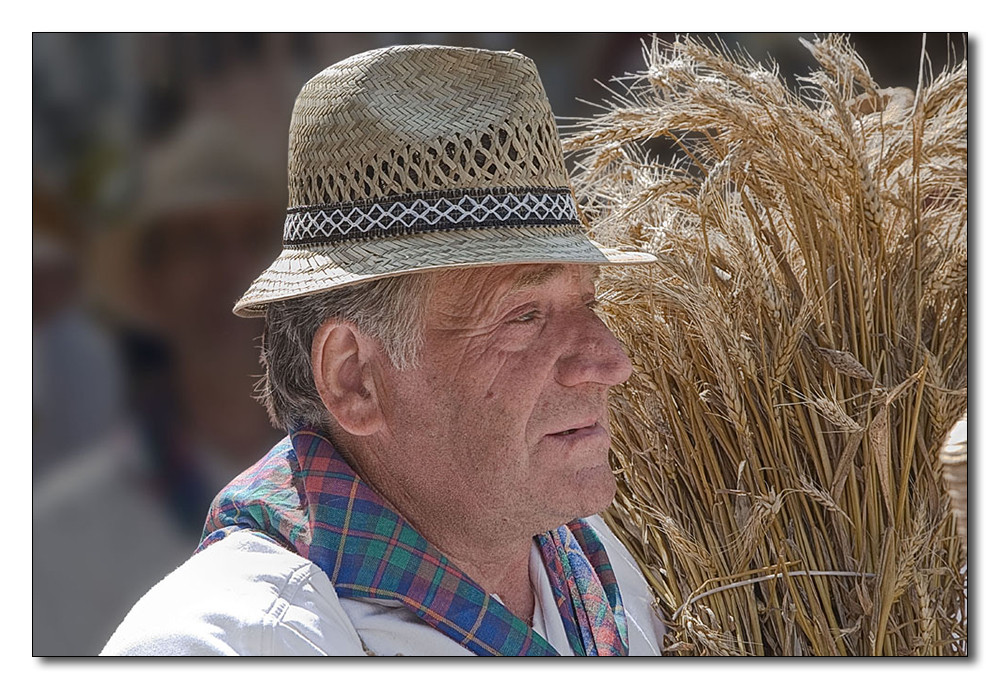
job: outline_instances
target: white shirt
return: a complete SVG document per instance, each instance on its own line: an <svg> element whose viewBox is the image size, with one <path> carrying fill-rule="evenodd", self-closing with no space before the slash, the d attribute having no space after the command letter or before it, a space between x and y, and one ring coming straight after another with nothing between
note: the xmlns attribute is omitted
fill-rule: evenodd
<svg viewBox="0 0 1000 689"><path fill-rule="evenodd" d="M327 574L308 560L250 532L238 532L196 554L148 592L131 611L102 651L102 655L407 655L437 656L472 655L467 649L430 626L399 602L362 598L339 599ZM630 655L659 655L664 628L655 611L647 584L628 552L598 516L587 519L597 531L607 551L621 591L626 612ZM530 556L529 571L535 595L534 629L563 655L573 655L537 547Z"/></svg>

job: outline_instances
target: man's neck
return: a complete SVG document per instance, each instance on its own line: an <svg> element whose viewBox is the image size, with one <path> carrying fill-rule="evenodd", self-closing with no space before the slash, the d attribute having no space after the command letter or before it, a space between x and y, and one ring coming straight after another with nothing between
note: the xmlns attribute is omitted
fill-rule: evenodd
<svg viewBox="0 0 1000 689"><path fill-rule="evenodd" d="M533 538L505 525L491 524L477 526L474 521L452 513L442 514L426 507L406 494L388 494L383 487L389 483L372 470L371 464L356 462L350 440L329 438L344 458L368 486L375 490L430 543L489 594L495 594L512 613L531 627L534 610L534 594L530 574L530 561Z"/></svg>
<svg viewBox="0 0 1000 689"><path fill-rule="evenodd" d="M496 595L508 610L531 627L534 613L534 594L530 576L530 551L533 543L529 539L526 546L504 554L497 551L485 552L475 559L469 559L466 554L457 554L433 543L464 572L481 586L487 593Z"/></svg>

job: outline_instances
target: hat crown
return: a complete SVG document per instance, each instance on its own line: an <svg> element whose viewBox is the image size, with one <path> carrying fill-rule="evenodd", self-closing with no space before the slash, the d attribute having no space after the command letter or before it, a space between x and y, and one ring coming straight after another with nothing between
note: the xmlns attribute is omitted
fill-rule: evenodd
<svg viewBox="0 0 1000 689"><path fill-rule="evenodd" d="M289 204L290 208L358 203L393 196L462 189L568 187L569 181L552 112L533 61L517 53L434 46L395 46L359 54L329 67L305 84L294 105L289 135Z"/></svg>
<svg viewBox="0 0 1000 689"><path fill-rule="evenodd" d="M434 46L396 46L359 54L331 66L306 83L295 102L289 134L289 206L284 224L283 251L237 302L233 313L248 317L263 315L269 304L364 282L408 273L449 268L532 263L645 263L656 259L650 255L602 248L587 238L575 205L553 115L533 61L517 53Z"/></svg>

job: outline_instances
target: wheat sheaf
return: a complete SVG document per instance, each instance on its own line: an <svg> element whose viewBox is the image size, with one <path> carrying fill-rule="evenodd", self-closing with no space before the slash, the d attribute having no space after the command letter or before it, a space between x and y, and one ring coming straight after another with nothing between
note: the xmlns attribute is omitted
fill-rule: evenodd
<svg viewBox="0 0 1000 689"><path fill-rule="evenodd" d="M670 43L655 38L644 47L646 70L623 78L602 112L574 126L564 139L583 215L602 244L634 246L659 255L654 266L605 271L600 282L604 317L632 357L634 375L612 393L612 459L620 489L606 518L640 563L667 624L664 653L679 655L964 655L967 651L966 555L936 455L967 404L967 64L956 57L936 75L916 64L923 75L916 89L880 88L846 36L832 35L803 43L818 66L789 85L778 70L721 46L685 37Z"/></svg>

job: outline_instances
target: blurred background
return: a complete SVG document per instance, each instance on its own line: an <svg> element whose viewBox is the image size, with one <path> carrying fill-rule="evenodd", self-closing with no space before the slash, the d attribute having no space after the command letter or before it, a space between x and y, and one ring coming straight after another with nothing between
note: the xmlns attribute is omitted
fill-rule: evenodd
<svg viewBox="0 0 1000 689"><path fill-rule="evenodd" d="M432 43L518 50L535 60L558 119L592 115L608 93L599 83L643 68L642 34L454 33L284 34L38 34L33 34L32 369L33 655L96 655L138 597L190 555L197 545L208 504L224 483L261 457L281 436L253 398L261 321L235 318L229 310L251 281L278 254L286 198L285 171L288 120L301 84L330 64L364 50L400 43ZM920 34L856 34L852 38L879 85L916 87L922 38ZM715 34L761 60L776 59L787 80L814 67L797 34ZM964 35L928 34L927 50L935 71L966 52Z"/></svg>

